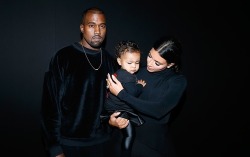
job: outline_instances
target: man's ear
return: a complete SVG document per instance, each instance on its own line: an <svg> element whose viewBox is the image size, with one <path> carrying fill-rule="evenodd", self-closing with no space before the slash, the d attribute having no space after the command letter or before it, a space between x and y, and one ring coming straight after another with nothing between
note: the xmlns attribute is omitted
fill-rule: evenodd
<svg viewBox="0 0 250 157"><path fill-rule="evenodd" d="M83 34L84 31L84 27L82 23L80 26L80 30Z"/></svg>

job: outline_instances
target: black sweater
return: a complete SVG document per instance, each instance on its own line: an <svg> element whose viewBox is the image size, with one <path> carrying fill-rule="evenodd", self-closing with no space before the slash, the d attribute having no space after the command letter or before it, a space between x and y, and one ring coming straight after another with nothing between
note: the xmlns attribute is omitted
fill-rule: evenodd
<svg viewBox="0 0 250 157"><path fill-rule="evenodd" d="M166 132L169 120L170 114L173 109L179 102L186 88L187 83L186 79L183 75L175 73L172 69L166 69L162 71L158 72L151 73L147 71L146 67L140 69L137 75L138 79L142 79L146 81L146 85L143 89L143 91L139 97L139 98L134 97L129 94L123 89L118 95L120 99L126 102L132 107L141 113L141 116L145 121L144 125L136 128L137 135L135 139L141 142L155 150L157 150L163 154L166 152L166 144L167 136Z"/></svg>
<svg viewBox="0 0 250 157"><path fill-rule="evenodd" d="M41 115L42 113L42 125L44 133L44 137L45 143L52 156L62 153L61 144L72 146L87 146L101 143L108 139L108 134L101 124L99 117L103 109L106 93L106 81L107 73L112 73L116 71L118 67L117 62L109 55L107 51L103 50L102 54L92 50L85 48L88 57L94 67L99 67L101 58L102 58L102 64L100 70L94 70L88 62L80 44L77 42L58 51L52 59L50 64L49 71L45 74L43 94Z"/></svg>

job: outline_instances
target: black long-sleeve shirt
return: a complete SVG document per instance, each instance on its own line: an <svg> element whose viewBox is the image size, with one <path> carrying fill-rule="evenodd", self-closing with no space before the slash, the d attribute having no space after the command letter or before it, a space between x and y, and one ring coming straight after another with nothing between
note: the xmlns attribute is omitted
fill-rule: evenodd
<svg viewBox="0 0 250 157"><path fill-rule="evenodd" d="M120 81L123 86L125 91L129 93L129 94L133 96L138 97L139 95L142 91L143 86L142 85L137 83L137 78L135 74L131 74L125 70L123 69L119 69L112 75L116 75L117 79ZM126 110L132 112L134 112L133 108L126 104L126 102L122 101L117 97L111 93L109 92L106 99L105 108L107 111L111 111L113 112L119 110Z"/></svg>
<svg viewBox="0 0 250 157"><path fill-rule="evenodd" d="M143 89L143 91L138 98L134 97L129 94L123 89L118 95L120 99L126 102L132 107L137 110L145 121L144 125L136 128L137 135L135 139L141 142L155 150L162 152L162 154L166 153L167 130L169 120L171 112L173 109L179 102L186 88L187 84L186 78L183 75L175 73L172 69L166 69L162 71L156 72L148 72L146 68L140 68L136 78L145 80L147 84Z"/></svg>
<svg viewBox="0 0 250 157"><path fill-rule="evenodd" d="M124 101L121 100L116 96L109 92L108 93L107 98L105 104L105 108L108 113L106 114L111 114L116 111L122 112L121 113L119 116L130 120L130 121L133 125L138 126L142 125L144 122L144 121L137 113L137 112ZM136 76L135 74L131 74L125 70L123 69L119 69L112 75L115 75L119 81L120 81L124 88L124 90L132 96L138 97L141 92L142 92L143 86L142 84L138 84L137 81L138 81Z"/></svg>

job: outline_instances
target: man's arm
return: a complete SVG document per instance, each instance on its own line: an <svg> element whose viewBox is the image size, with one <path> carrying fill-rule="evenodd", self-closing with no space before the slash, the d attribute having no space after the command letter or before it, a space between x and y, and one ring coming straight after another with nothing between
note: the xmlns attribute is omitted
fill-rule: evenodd
<svg viewBox="0 0 250 157"><path fill-rule="evenodd" d="M124 128L129 124L129 120L124 118L118 117L117 117L120 113L121 112L116 112L114 113L110 116L109 123L112 127L113 126L120 128L118 129L123 129Z"/></svg>

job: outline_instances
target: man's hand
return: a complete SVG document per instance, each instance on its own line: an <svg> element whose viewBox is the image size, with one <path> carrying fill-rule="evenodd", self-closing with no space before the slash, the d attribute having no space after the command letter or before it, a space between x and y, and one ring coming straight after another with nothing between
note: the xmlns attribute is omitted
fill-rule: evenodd
<svg viewBox="0 0 250 157"><path fill-rule="evenodd" d="M64 153L60 154L55 157L65 157Z"/></svg>
<svg viewBox="0 0 250 157"><path fill-rule="evenodd" d="M110 117L109 122L110 125L117 127L121 129L125 128L129 123L129 120L124 118L118 117L117 117L120 113L121 112L117 112L113 113Z"/></svg>

